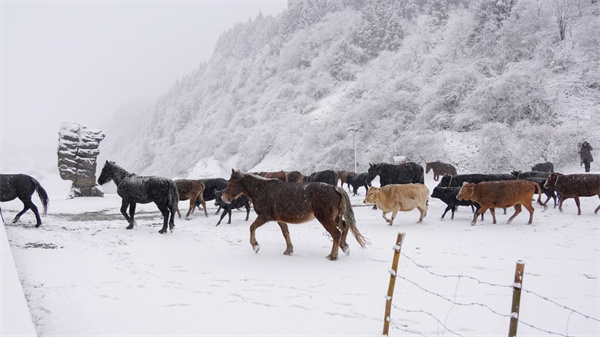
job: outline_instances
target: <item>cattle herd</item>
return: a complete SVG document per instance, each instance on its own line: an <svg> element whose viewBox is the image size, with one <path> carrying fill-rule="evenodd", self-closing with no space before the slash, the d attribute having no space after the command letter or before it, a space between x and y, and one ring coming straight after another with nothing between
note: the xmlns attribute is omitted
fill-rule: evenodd
<svg viewBox="0 0 600 337"><path fill-rule="evenodd" d="M346 248L345 238L349 228L362 244L364 240L355 227L352 209L342 205L348 198L344 185L355 195L362 186L366 192L364 203L372 204L383 213L383 218L391 226L399 211L406 212L416 209L420 212L419 223L427 215L429 197L441 200L447 205L441 217L451 210L453 219L458 206L470 206L474 213L472 225L489 210L496 224L495 209L513 207L514 213L507 222L511 221L520 213L523 206L529 213L528 225L532 223L534 211L532 200L537 194L537 202L545 208L548 201L553 198L554 206L561 210L565 199L574 198L580 215L580 197L600 196L600 174L563 174L555 172L552 163L535 164L529 172L514 171L509 174L459 174L453 165L437 161L428 163L425 167L413 162L395 165L386 163L370 164L367 172L357 172L325 170L306 175L296 171L255 172L247 173L232 170L232 177L229 181L223 178L171 180L167 178L137 176L107 161L98 182L102 184L110 180L117 184L117 192L122 198L121 212L129 223L127 229L133 228L136 203L154 202L159 208L164 217L164 226L159 233L166 233L168 223L172 232L174 224L173 214L179 211L177 203L181 200L190 200L187 218L195 208L202 206L207 217L206 201L215 200L215 205L224 210L217 224L218 226L227 214L231 224L231 209L246 207L248 221L251 204L258 216L251 226L252 236L255 228L268 221L277 221L288 243L287 253L291 253L291 243L286 222L300 223L317 218L334 238L334 248L328 258L337 259L337 247ZM0 201L8 201L19 198L25 206L12 222L18 221L20 216L30 208L36 216L36 227L42 223L36 206L30 199L35 190L42 200L45 212L48 202L47 194L35 179L26 175L11 175L1 174L0 179ZM277 200L278 205L277 216L254 190L248 190L246 186L236 186L238 193L232 193L232 180L235 175L242 182L251 182L262 188L260 179L278 183L269 183L265 193L276 194L283 190L290 190L289 202ZM430 192L424 183L424 175L431 170L438 185ZM325 210L318 210L325 201L321 199L311 206L309 198L321 198L328 194L332 206ZM371 181L379 175L380 187L371 186ZM307 189L312 192L303 199L296 196ZM289 184L298 184L298 188L283 188ZM164 189L164 196L155 191ZM261 209L256 209L260 197ZM248 176L255 177L260 181L251 180ZM389 220L385 214L392 212ZM599 213L600 205L593 212ZM542 202L542 194L546 196L546 200ZM290 217L285 212L296 215Z"/></svg>

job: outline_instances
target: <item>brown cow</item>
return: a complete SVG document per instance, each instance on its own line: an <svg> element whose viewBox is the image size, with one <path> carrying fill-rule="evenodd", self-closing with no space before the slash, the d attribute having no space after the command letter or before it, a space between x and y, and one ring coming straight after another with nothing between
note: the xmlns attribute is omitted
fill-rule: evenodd
<svg viewBox="0 0 600 337"><path fill-rule="evenodd" d="M475 225L479 215L484 213L489 208L493 218L493 224L496 224L495 208L504 208L514 206L515 212L509 219L507 223L510 223L521 211L521 206L524 206L530 213L528 224L532 224L534 210L532 203L532 199L537 187L538 195L538 203L546 208L546 204L542 203L541 198L541 189L538 183L522 180L506 180L502 181L491 181L481 182L477 184L473 183L464 183L456 198L464 200L470 200L478 203L481 207L475 214L471 225Z"/></svg>
<svg viewBox="0 0 600 337"><path fill-rule="evenodd" d="M559 195L559 209L562 213L562 205L564 201L569 198L574 198L578 209L578 215L581 215L580 202L579 197L587 197L597 195L600 199L600 174L575 174L565 175L558 173L551 173L544 184L544 188L553 188ZM596 214L600 209L600 205L594 211Z"/></svg>
<svg viewBox="0 0 600 337"><path fill-rule="evenodd" d="M417 223L421 223L427 212L428 207L427 204L429 193L428 188L423 184L390 184L380 188L372 186L369 187L364 203L375 203L377 207L383 211L382 216L391 227L398 211L408 212L416 208L420 211L420 217ZM386 217L388 212L392 212L391 220Z"/></svg>

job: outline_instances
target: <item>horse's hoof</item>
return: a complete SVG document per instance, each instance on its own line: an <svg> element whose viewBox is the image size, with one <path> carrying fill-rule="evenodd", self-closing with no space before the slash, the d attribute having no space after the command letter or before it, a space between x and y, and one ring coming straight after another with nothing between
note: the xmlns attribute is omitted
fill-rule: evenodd
<svg viewBox="0 0 600 337"><path fill-rule="evenodd" d="M167 231L162 229L158 231L160 234L163 234Z"/></svg>
<svg viewBox="0 0 600 337"><path fill-rule="evenodd" d="M256 244L258 245L254 245L253 248L254 251L256 252L254 253L258 253L260 249L260 245Z"/></svg>
<svg viewBox="0 0 600 337"><path fill-rule="evenodd" d="M338 257L336 256L332 256L331 254L327 256L327 259L331 260L329 261L334 261L338 260Z"/></svg>
<svg viewBox="0 0 600 337"><path fill-rule="evenodd" d="M350 250L348 246L344 247L341 247L342 250L348 257L350 253Z"/></svg>
<svg viewBox="0 0 600 337"><path fill-rule="evenodd" d="M125 228L128 230L129 230L133 229L133 225L131 224Z"/></svg>

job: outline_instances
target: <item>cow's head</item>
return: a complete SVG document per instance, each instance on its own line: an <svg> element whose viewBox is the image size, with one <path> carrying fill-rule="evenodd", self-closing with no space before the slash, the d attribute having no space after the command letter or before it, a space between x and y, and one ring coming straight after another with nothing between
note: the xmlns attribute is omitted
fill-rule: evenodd
<svg viewBox="0 0 600 337"><path fill-rule="evenodd" d="M546 180L544 184L544 187L548 189L553 188L555 187L558 182L559 177L559 173L551 173Z"/></svg>
<svg viewBox="0 0 600 337"><path fill-rule="evenodd" d="M370 186L367 192L367 194L363 202L366 203L375 203L378 199L380 188L374 186Z"/></svg>
<svg viewBox="0 0 600 337"><path fill-rule="evenodd" d="M471 200L472 196L473 196L475 184L474 183L470 183L464 182L463 185L460 190L456 197L457 199L462 200Z"/></svg>

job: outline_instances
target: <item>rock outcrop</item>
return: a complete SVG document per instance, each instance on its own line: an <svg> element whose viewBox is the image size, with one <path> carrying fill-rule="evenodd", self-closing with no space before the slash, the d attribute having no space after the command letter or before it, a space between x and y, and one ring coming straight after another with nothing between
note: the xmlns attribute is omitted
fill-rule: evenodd
<svg viewBox="0 0 600 337"><path fill-rule="evenodd" d="M77 123L68 122L64 122L61 126L59 133L58 156L58 167L60 175L63 180L70 180L73 182L68 198L81 197L90 197L95 196L102 197L104 193L99 187L96 182L96 161L99 154L99 145L105 136L102 130L96 129L90 129Z"/></svg>

